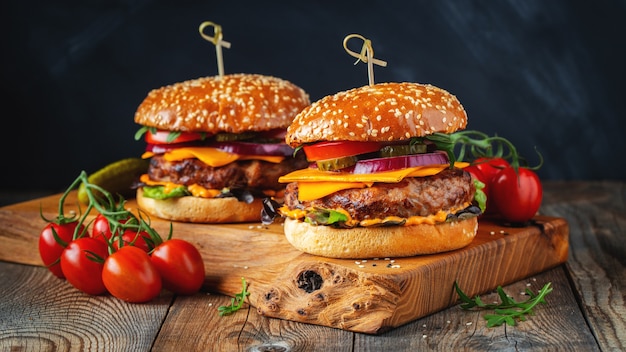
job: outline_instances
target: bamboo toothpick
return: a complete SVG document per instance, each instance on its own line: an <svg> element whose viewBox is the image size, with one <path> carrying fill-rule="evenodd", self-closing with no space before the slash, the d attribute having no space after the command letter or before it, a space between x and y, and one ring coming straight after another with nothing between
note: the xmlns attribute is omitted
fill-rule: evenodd
<svg viewBox="0 0 626 352"><path fill-rule="evenodd" d="M216 49L216 53L219 77L224 77L224 69L222 53L221 47L230 48L231 44L229 42L222 40L223 35L222 33L221 26L210 21L206 21L201 23L199 27L199 32L202 37L206 40L211 42L215 45ZM205 27L213 27L214 31L214 36L210 36L204 33Z"/></svg>
<svg viewBox="0 0 626 352"><path fill-rule="evenodd" d="M374 79L373 64L381 66L386 67L387 62L374 58L374 53L372 45L370 40L358 34L350 34L344 38L343 45L346 52L352 56L357 58L355 65L360 61L367 63L368 67L368 72L369 86L374 85ZM357 53L347 48L347 42L353 38L357 38L363 40L363 45L360 53Z"/></svg>

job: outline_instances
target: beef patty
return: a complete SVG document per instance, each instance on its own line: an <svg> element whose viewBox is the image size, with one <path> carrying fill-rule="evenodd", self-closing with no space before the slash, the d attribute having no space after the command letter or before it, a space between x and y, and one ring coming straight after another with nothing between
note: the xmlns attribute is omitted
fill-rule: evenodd
<svg viewBox="0 0 626 352"><path fill-rule="evenodd" d="M317 200L309 201L298 201L298 183L289 183L286 188L284 203L289 209L306 209L310 207L328 209L335 209L340 208L346 210L354 220L361 220L383 218L387 216L396 216L406 218L413 216L425 216L433 214L440 210L447 210L458 209L468 202L472 202L476 190L470 174L462 169L447 169L435 175L426 177L408 177L397 183L374 183L372 187L342 190Z"/></svg>
<svg viewBox="0 0 626 352"><path fill-rule="evenodd" d="M151 158L148 172L149 178L156 181L169 182L184 185L196 184L211 189L237 189L280 190L286 186L278 182L279 177L297 169L305 168L308 164L304 158L286 158L280 164L257 160L246 160L236 161L220 167L212 167L197 159L186 159L179 161L167 161L160 154Z"/></svg>

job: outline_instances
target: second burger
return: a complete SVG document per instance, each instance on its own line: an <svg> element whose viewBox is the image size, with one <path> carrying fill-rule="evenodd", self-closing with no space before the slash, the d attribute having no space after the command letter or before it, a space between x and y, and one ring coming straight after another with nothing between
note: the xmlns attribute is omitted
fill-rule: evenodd
<svg viewBox="0 0 626 352"><path fill-rule="evenodd" d="M467 163L455 162L450 135L466 128L467 114L456 97L444 90L431 85L404 82L400 83L384 83L356 88L322 98L303 110L288 129L285 142L295 148L302 148L311 164L308 168L292 172L279 179L287 184L284 205L277 210L285 218L284 231L287 239L296 248L306 253L337 258L399 257L438 253L461 248L469 244L477 234L477 217L481 212L474 199L478 191L470 174L462 169Z"/></svg>
<svg viewBox="0 0 626 352"><path fill-rule="evenodd" d="M135 139L145 138L147 145L143 158L150 158L149 170L140 180L137 191L137 201L140 208L152 215L169 220L200 223L222 223L260 221L263 197L280 197L285 185L278 183L279 176L307 166L306 159L293 157L294 150L284 143L285 131L297 113L310 104L309 96L303 89L285 80L269 76L250 74L232 74L230 75L206 77L182 82L152 90L138 108L135 115L135 122L143 126L136 134Z"/></svg>

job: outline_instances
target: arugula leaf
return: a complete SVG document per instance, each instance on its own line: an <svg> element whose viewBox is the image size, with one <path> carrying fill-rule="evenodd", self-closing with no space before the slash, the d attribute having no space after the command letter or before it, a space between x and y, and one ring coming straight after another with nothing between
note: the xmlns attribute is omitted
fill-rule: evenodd
<svg viewBox="0 0 626 352"><path fill-rule="evenodd" d="M242 293L235 294L235 298L231 298L231 302L230 306L222 306L218 307L218 311L220 316L228 315L233 313L237 311L242 307L245 300L245 297L249 295L249 293L247 290L247 284L245 278L242 277Z"/></svg>
<svg viewBox="0 0 626 352"><path fill-rule="evenodd" d="M521 302L517 302L504 291L501 286L497 286L497 292L501 302L497 304L485 304L477 295L473 300L463 292L455 280L454 287L461 301L460 307L465 310L478 309L493 310L495 314L486 314L483 316L487 322L487 327L494 327L499 326L505 323L510 326L516 326L516 320L521 321L526 321L526 315L533 315L533 309L540 303L545 303L545 296L549 294L553 290L550 282L543 286L543 288L536 294L527 288L525 292L529 295L529 299Z"/></svg>

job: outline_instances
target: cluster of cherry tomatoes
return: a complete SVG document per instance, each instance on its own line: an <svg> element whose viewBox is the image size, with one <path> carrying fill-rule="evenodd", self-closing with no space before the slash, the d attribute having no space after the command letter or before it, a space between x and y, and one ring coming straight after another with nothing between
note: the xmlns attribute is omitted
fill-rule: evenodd
<svg viewBox="0 0 626 352"><path fill-rule="evenodd" d="M92 221L86 222L86 215L80 218L63 216L63 204L66 194L60 200L59 214L54 220L48 220L39 237L39 253L44 264L55 276L65 279L77 289L91 295L100 295L108 293L124 301L136 303L147 302L158 296L163 288L177 294L186 295L198 292L205 279L204 263L198 249L188 241L171 238L171 232L164 241L148 222L119 206L103 206L106 202L98 204L90 190L90 199L94 202L88 208L100 211ZM87 180L83 177L79 177L83 182ZM123 199L119 204L123 205Z"/></svg>
<svg viewBox="0 0 626 352"><path fill-rule="evenodd" d="M472 162L472 164L464 169L470 173L477 179L486 185L483 190L487 197L487 204L485 214L499 216L506 221L513 223L525 223L535 216L541 205L543 190L541 182L537 174L530 168L515 166L502 157L481 157Z"/></svg>

